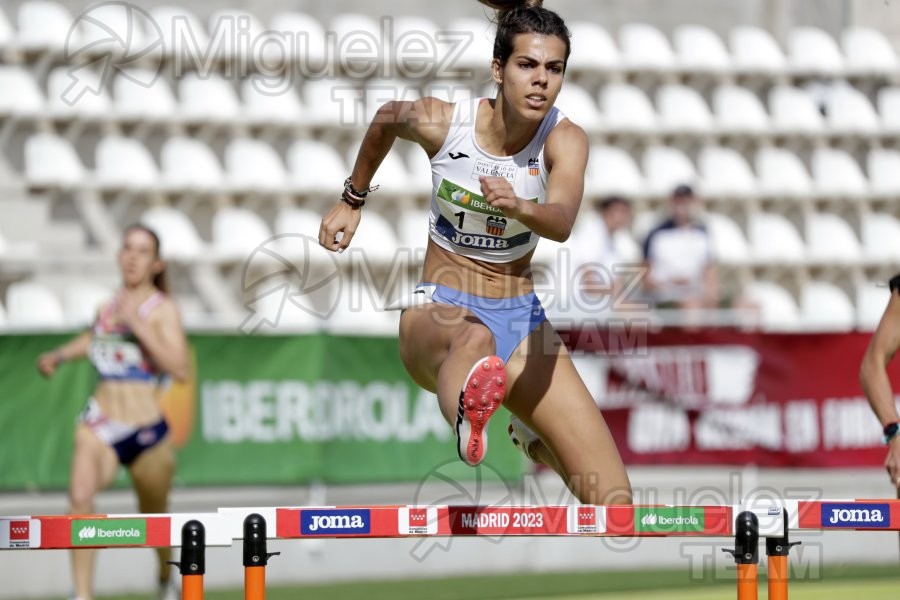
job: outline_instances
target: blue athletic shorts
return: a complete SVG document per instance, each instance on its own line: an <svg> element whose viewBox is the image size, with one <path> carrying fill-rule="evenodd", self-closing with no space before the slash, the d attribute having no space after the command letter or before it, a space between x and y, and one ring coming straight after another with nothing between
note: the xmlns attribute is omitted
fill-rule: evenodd
<svg viewBox="0 0 900 600"><path fill-rule="evenodd" d="M492 333L495 340L496 354L506 363L514 351L525 338L545 320L544 310L538 298L533 292L519 297L496 299L473 295L441 285L424 283L417 286L416 293L430 292L432 301L464 308L474 314Z"/></svg>

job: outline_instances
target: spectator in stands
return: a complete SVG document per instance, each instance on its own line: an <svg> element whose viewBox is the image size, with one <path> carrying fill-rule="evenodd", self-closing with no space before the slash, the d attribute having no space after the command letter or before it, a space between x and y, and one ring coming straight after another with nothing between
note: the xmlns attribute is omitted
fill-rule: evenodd
<svg viewBox="0 0 900 600"><path fill-rule="evenodd" d="M159 393L166 375L181 381L189 376L186 339L175 302L166 294L165 266L160 257L159 238L149 229L139 224L126 228L118 259L123 285L114 299L102 307L92 328L69 342L38 357L38 369L44 376L51 377L61 363L87 357L97 370L98 382L76 424L69 493L71 515L93 513L95 495L114 481L119 465L125 465L129 471L141 512L166 513L175 464L175 453L159 403ZM91 600L94 550L80 549L72 552L75 595L78 600ZM172 600L181 597L170 576L170 548L159 548L159 599Z"/></svg>
<svg viewBox="0 0 900 600"><path fill-rule="evenodd" d="M900 421L891 384L887 372L887 365L900 349L900 273L889 282L891 295L888 305L864 355L860 371L860 381L865 394L873 410L884 428L885 442L889 445L885 465L892 483L900 491Z"/></svg>
<svg viewBox="0 0 900 600"><path fill-rule="evenodd" d="M431 158L434 181L428 244L421 283L400 318L400 354L409 373L421 386L436 393L445 418L456 430L458 456L468 464L479 465L486 453L488 420L503 402L520 421L511 422L513 438L530 458L555 467L580 501L593 504L630 503L631 490L626 471L604 419L534 293L530 262L539 236L563 242L572 231L583 193L588 147L586 133L553 106L561 88L570 47L569 32L558 14L541 7L541 0L481 1L499 11L491 74L498 87L496 97L472 99L452 104L430 96L413 102L392 101L381 107L366 133L350 178L346 181L342 199L321 221L319 244L335 252L347 248L359 223L366 192L377 168L398 137L417 142Z"/></svg>
<svg viewBox="0 0 900 600"><path fill-rule="evenodd" d="M719 287L716 266L713 261L709 234L699 218L702 205L701 200L688 185L679 185L674 191L671 198L671 216L656 227L648 234L643 247L645 270L644 289L657 308L698 309L719 307Z"/></svg>
<svg viewBox="0 0 900 600"><path fill-rule="evenodd" d="M591 220L592 227L581 236L576 247L575 258L581 262L578 270L582 294L587 297L597 297L606 296L614 300L618 295L623 286L622 273L615 268L623 262L617 251L614 241L615 233L626 228L631 224L632 212L631 203L623 196L610 196L594 203L594 209L599 217ZM606 306L612 309L612 301Z"/></svg>

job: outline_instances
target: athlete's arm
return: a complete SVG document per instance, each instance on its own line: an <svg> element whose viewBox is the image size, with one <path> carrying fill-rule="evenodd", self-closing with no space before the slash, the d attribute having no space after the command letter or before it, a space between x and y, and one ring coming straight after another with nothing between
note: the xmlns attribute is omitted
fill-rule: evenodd
<svg viewBox="0 0 900 600"><path fill-rule="evenodd" d="M588 139L583 130L569 121L563 121L556 126L547 137L544 147L544 157L549 171L545 201L542 205L517 197L508 181L501 177L481 177L481 188L486 200L493 206L502 210L506 216L520 221L539 236L562 243L570 236L582 200L588 153Z"/></svg>
<svg viewBox="0 0 900 600"><path fill-rule="evenodd" d="M92 331L89 330L82 333L67 343L57 348L52 351L41 354L38 360L38 369L44 376L49 377L53 375L57 367L63 362L80 358L86 357L92 338Z"/></svg>
<svg viewBox="0 0 900 600"><path fill-rule="evenodd" d="M128 326L148 353L157 367L177 380L186 380L188 376L187 344L184 331L179 314L175 305L171 300L166 299L153 310L147 319L140 318L136 313L128 319Z"/></svg>
<svg viewBox="0 0 900 600"><path fill-rule="evenodd" d="M418 143L432 157L441 147L447 134L452 116L453 105L432 97L426 97L415 101L391 101L379 108L362 141L351 175L351 184L355 190L364 190L369 187L376 171L398 137ZM319 233L319 244L332 251L341 251L348 247L360 221L360 210L355 210L344 202L340 202L323 217ZM341 240L336 239L338 233L342 233Z"/></svg>
<svg viewBox="0 0 900 600"><path fill-rule="evenodd" d="M888 364L900 347L900 290L893 292L889 303L864 355L860 371L860 380L870 404L883 425L900 420L895 405L892 391L886 368Z"/></svg>
<svg viewBox="0 0 900 600"><path fill-rule="evenodd" d="M882 425L900 421L886 367L900 347L900 290L895 290L865 353L860 370L860 382L867 399ZM891 442L885 465L894 484L900 486L900 436L896 436Z"/></svg>

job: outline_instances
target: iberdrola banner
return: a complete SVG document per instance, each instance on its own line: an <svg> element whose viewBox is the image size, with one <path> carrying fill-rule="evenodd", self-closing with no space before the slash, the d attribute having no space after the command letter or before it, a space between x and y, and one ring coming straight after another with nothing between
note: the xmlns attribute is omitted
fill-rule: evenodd
<svg viewBox="0 0 900 600"><path fill-rule="evenodd" d="M195 372L191 382L175 384L165 391L162 401L178 450L176 485L224 485L299 484L311 482L350 483L420 481L439 466L442 474L465 479L475 477L475 471L460 461L446 465L457 456L453 432L442 418L435 396L420 389L405 373L395 339L325 335L281 336L195 335L190 337ZM0 428L3 432L3 450L0 454L0 489L63 489L68 483L75 421L95 383L92 368L83 360L61 365L52 380L41 377L35 366L38 356L69 338L57 335L0 335ZM507 480L521 479L524 463L507 438L508 413L502 411L491 421L491 446L484 474L497 473Z"/></svg>

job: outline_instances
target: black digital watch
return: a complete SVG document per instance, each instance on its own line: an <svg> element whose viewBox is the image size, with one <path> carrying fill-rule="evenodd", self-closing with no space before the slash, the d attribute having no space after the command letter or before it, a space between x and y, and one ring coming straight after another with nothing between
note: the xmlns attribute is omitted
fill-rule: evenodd
<svg viewBox="0 0 900 600"><path fill-rule="evenodd" d="M883 428L884 438L884 443L889 443L893 438L897 437L900 432L900 423L894 422L887 425Z"/></svg>
<svg viewBox="0 0 900 600"><path fill-rule="evenodd" d="M898 274L889 281L889 287L891 292L900 290L900 274Z"/></svg>

